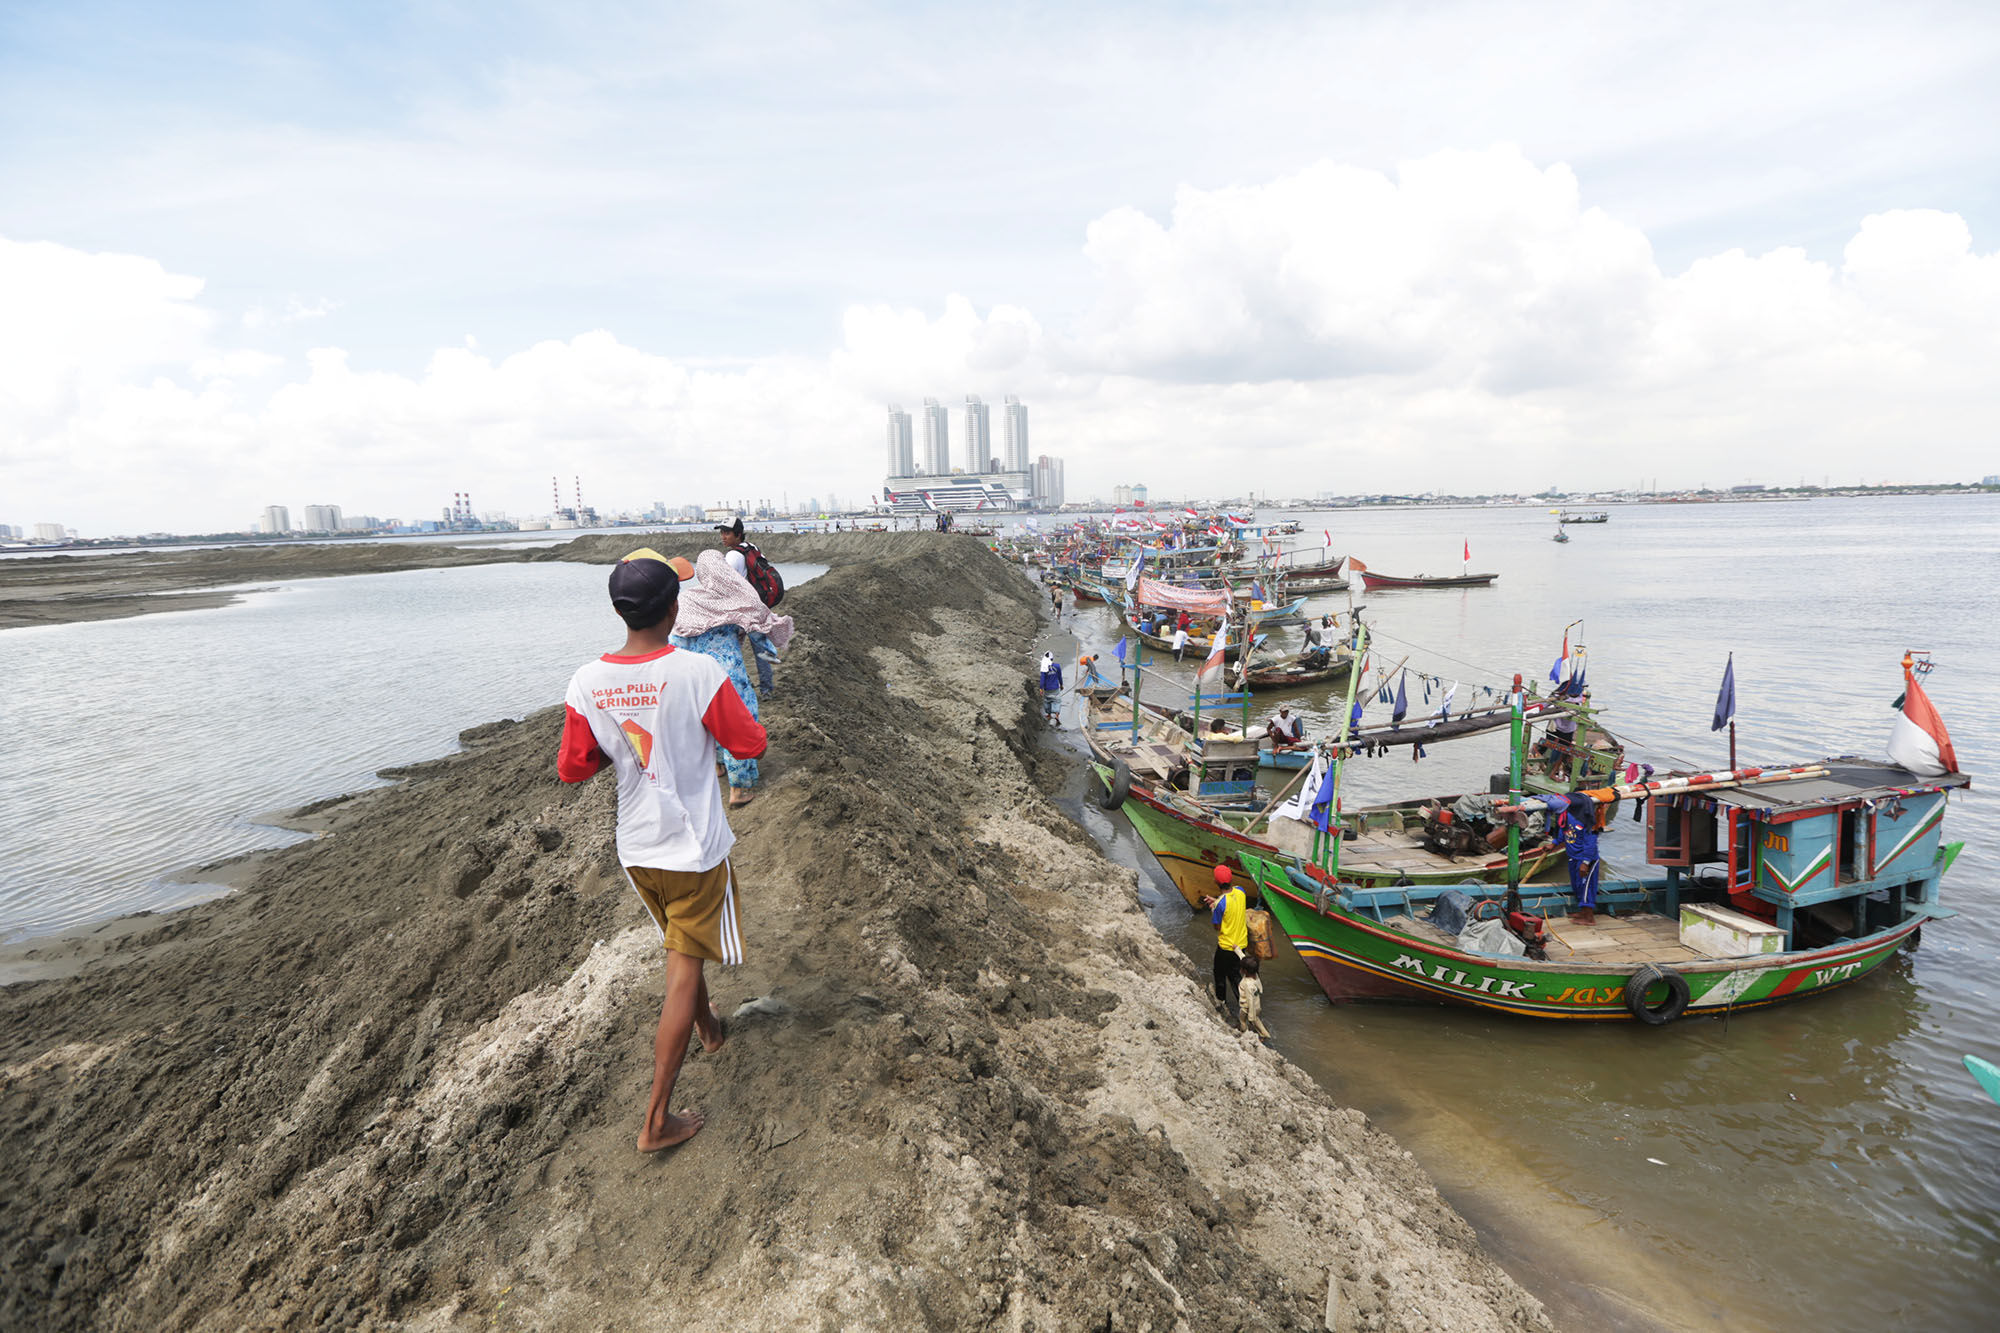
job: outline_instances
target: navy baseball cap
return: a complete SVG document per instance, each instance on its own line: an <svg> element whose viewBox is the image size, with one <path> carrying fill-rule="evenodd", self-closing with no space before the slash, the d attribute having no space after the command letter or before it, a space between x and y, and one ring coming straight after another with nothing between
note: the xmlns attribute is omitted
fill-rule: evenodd
<svg viewBox="0 0 2000 1333"><path fill-rule="evenodd" d="M612 568L609 578L609 593L614 609L629 626L635 629L649 628L663 620L677 601L680 583L693 575L693 568L685 559L665 557L651 548L642 548L625 556Z"/></svg>

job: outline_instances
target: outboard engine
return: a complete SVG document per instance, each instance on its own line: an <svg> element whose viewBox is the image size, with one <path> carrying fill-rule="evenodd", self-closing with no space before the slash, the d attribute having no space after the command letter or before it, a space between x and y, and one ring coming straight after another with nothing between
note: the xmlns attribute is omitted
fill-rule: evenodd
<svg viewBox="0 0 2000 1333"><path fill-rule="evenodd" d="M1546 961L1547 932L1545 918L1526 913L1517 889L1510 889L1507 893L1504 910L1504 918L1508 931L1524 944L1528 957L1534 961Z"/></svg>

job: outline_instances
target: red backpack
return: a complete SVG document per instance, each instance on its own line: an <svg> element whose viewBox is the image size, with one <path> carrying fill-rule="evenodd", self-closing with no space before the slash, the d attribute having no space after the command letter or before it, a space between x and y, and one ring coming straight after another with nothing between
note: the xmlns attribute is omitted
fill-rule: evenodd
<svg viewBox="0 0 2000 1333"><path fill-rule="evenodd" d="M782 577L776 569L761 553L757 547L746 542L740 542L737 548L744 556L746 577L767 607L774 608L779 605L785 594L785 585Z"/></svg>

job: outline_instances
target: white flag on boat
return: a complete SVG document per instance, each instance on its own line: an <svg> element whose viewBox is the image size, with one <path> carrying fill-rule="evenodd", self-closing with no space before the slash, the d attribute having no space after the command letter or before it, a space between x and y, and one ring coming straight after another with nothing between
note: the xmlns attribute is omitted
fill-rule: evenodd
<svg viewBox="0 0 2000 1333"><path fill-rule="evenodd" d="M1312 806L1316 800L1325 776L1327 761L1324 755L1315 752L1308 774L1293 796L1274 811L1274 817L1284 817L1304 822L1310 819Z"/></svg>
<svg viewBox="0 0 2000 1333"><path fill-rule="evenodd" d="M1910 669L1906 658L1906 690L1887 744L1887 754L1893 762L1919 776L1932 777L1957 771L1957 760L1945 725Z"/></svg>

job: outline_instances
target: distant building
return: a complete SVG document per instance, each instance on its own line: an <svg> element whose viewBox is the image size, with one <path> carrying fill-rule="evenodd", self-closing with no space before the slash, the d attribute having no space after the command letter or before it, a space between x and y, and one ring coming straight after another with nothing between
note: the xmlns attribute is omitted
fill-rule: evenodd
<svg viewBox="0 0 2000 1333"><path fill-rule="evenodd" d="M947 411L936 398L927 397L923 400L922 413L923 454L921 472L933 476L949 476L952 470L949 457L949 432Z"/></svg>
<svg viewBox="0 0 2000 1333"><path fill-rule="evenodd" d="M66 540L69 531L61 524L37 523L33 525L32 540L39 542L60 542Z"/></svg>
<svg viewBox="0 0 2000 1333"><path fill-rule="evenodd" d="M887 470L890 476L907 476L915 471L912 418L897 405L891 404L888 409L887 434L888 463Z"/></svg>
<svg viewBox="0 0 2000 1333"><path fill-rule="evenodd" d="M1141 483L1130 487L1131 503L1137 507L1147 506L1149 493L1147 487Z"/></svg>
<svg viewBox="0 0 2000 1333"><path fill-rule="evenodd" d="M1030 472L1029 434L1027 409L1016 396L1007 395L1004 402L1002 470L1009 472Z"/></svg>
<svg viewBox="0 0 2000 1333"><path fill-rule="evenodd" d="M340 506L333 505L307 505L304 510L304 531L330 533L342 531L343 525Z"/></svg>
<svg viewBox="0 0 2000 1333"><path fill-rule="evenodd" d="M893 479L884 489L883 500L896 516L926 515L941 512L978 512L1001 513L1013 511L1019 507L1015 498L997 479L988 477L931 478L931 477ZM897 482L908 483L899 488Z"/></svg>
<svg viewBox="0 0 2000 1333"><path fill-rule="evenodd" d="M1129 507L1132 502L1132 488L1128 485L1118 485L1113 487L1112 502L1115 507L1122 508Z"/></svg>
<svg viewBox="0 0 2000 1333"><path fill-rule="evenodd" d="M989 413L988 408L976 395L967 395L964 408L965 430L966 474L984 474L996 470L992 467Z"/></svg>
<svg viewBox="0 0 2000 1333"><path fill-rule="evenodd" d="M385 527L383 521L373 516L343 516L340 521L341 530L350 532L359 531L365 532Z"/></svg>
<svg viewBox="0 0 2000 1333"><path fill-rule="evenodd" d="M1991 487L2000 487L2000 474L1988 474L1982 480L1981 485Z"/></svg>
<svg viewBox="0 0 2000 1333"><path fill-rule="evenodd" d="M0 524L0 540L20 540L23 534L21 529L12 525Z"/></svg>
<svg viewBox="0 0 2000 1333"><path fill-rule="evenodd" d="M1043 455L1037 458L1031 470L1031 501L1034 507L1041 509L1058 509L1064 502L1063 462L1060 458Z"/></svg>
<svg viewBox="0 0 2000 1333"><path fill-rule="evenodd" d="M266 506L256 526L256 531L261 534L273 535L287 533L291 530L288 507L281 505Z"/></svg>

